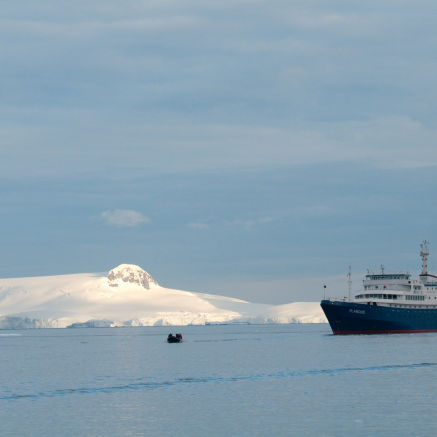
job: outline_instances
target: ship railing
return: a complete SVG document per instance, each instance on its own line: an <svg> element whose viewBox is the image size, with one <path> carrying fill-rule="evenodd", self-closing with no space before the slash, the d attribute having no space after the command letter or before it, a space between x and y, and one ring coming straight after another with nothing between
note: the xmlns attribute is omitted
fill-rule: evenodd
<svg viewBox="0 0 437 437"><path fill-rule="evenodd" d="M346 296L336 297L327 296L322 299L332 301L337 301L348 302L349 300L350 299Z"/></svg>

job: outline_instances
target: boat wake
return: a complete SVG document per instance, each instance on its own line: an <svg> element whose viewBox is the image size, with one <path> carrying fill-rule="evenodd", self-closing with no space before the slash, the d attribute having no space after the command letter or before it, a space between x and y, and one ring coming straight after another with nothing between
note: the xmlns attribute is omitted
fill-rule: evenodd
<svg viewBox="0 0 437 437"><path fill-rule="evenodd" d="M327 375L333 376L357 372L369 372L390 371L402 369L406 369L415 370L424 368L437 367L437 363L429 362L422 363L402 364L390 364L377 366L361 367L350 367L331 369L299 370L295 371L287 371L272 373L263 373L251 375L216 377L181 377L173 380L161 381L142 381L141 379L133 383L110 386L98 387L86 387L59 389L48 391L29 393L11 393L0 395L0 401L21 400L33 400L45 398L61 397L72 395L103 394L107 394L120 392L143 391L155 390L188 384L226 383L264 380L273 379L284 379Z"/></svg>

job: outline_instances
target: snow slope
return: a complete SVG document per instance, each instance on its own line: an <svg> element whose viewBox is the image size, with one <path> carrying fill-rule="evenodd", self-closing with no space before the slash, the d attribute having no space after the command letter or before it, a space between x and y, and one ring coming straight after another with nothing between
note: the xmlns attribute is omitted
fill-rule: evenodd
<svg viewBox="0 0 437 437"><path fill-rule="evenodd" d="M136 326L205 324L214 323L327 323L318 302L301 302L275 306L252 303L238 299L215 295L163 288L146 272L138 266L123 264L109 272L107 276L92 274L79 274L25 278L0 279L0 329L42 328L47 327L54 328L82 326Z"/></svg>

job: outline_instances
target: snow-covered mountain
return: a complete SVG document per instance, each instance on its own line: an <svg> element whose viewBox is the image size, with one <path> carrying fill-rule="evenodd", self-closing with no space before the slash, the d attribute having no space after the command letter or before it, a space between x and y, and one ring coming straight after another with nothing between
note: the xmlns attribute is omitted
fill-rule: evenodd
<svg viewBox="0 0 437 437"><path fill-rule="evenodd" d="M0 279L0 329L41 328L53 328L85 326L136 326L205 324L214 323L324 323L327 322L318 302L302 302L276 306L251 303L243 300L216 295L178 290L161 287L148 273L136 265L123 264L109 271L107 276L95 274L78 274L24 278Z"/></svg>

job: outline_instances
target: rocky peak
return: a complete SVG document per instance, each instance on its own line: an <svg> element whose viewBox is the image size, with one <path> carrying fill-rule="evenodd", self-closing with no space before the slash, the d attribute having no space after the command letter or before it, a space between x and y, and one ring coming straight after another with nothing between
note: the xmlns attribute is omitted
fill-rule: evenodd
<svg viewBox="0 0 437 437"><path fill-rule="evenodd" d="M122 283L130 283L139 285L149 290L150 285L158 285L151 275L144 270L140 267L136 265L128 264L122 264L109 271L107 278L110 286L116 287Z"/></svg>

